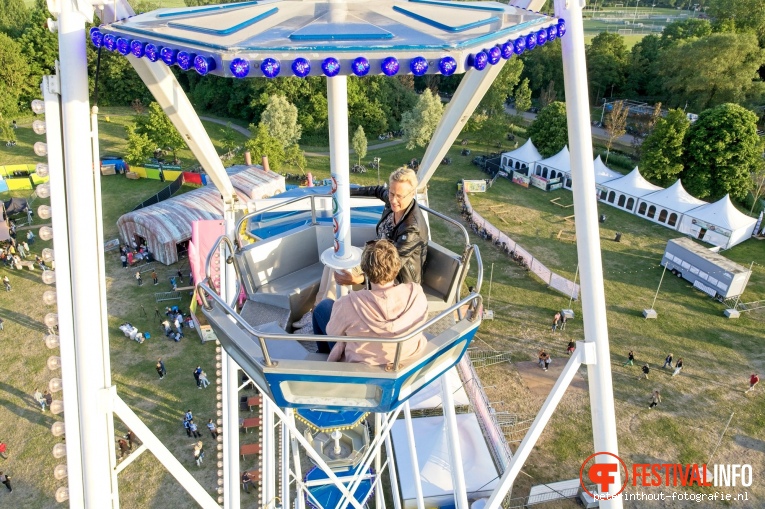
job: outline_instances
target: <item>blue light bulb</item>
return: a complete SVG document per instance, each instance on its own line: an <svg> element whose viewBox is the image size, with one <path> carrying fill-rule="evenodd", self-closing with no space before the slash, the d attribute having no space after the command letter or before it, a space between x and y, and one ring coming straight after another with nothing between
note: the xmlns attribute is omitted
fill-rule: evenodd
<svg viewBox="0 0 765 509"><path fill-rule="evenodd" d="M400 67L397 58L390 56L386 58L381 62L381 69L383 73L387 76L392 76L398 73Z"/></svg>
<svg viewBox="0 0 765 509"><path fill-rule="evenodd" d="M263 60L260 67L265 77L270 78L274 78L279 74L280 70L280 61L270 57Z"/></svg>
<svg viewBox="0 0 765 509"><path fill-rule="evenodd" d="M231 62L229 67L231 72L234 77L238 78L242 78L246 77L249 73L250 69L250 65L248 60L241 58L234 58Z"/></svg>
<svg viewBox="0 0 765 509"><path fill-rule="evenodd" d="M417 56L410 61L410 69L412 73L416 76L421 76L427 73L428 67L428 63L426 59L421 56Z"/></svg>
<svg viewBox="0 0 765 509"><path fill-rule="evenodd" d="M299 57L294 60L291 66L294 75L302 78L307 76L310 72L311 68L310 61L303 57Z"/></svg>
<svg viewBox="0 0 765 509"><path fill-rule="evenodd" d="M442 58L439 62L438 66L440 71L442 75L447 76L454 74L457 69L457 63L455 59L451 56L447 56Z"/></svg>
<svg viewBox="0 0 765 509"><path fill-rule="evenodd" d="M351 65L352 71L355 75L360 77L368 74L371 67L369 61L365 57L361 56L353 60Z"/></svg>
<svg viewBox="0 0 765 509"><path fill-rule="evenodd" d="M328 77L333 77L339 74L340 70L340 63L336 58L332 57L328 57L322 62L321 67L324 74Z"/></svg>

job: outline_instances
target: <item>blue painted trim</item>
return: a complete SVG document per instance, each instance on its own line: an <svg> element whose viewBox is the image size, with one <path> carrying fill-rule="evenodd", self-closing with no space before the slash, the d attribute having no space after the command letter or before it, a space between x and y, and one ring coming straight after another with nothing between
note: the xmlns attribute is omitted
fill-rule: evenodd
<svg viewBox="0 0 765 509"><path fill-rule="evenodd" d="M212 6L192 9L181 11L177 11L157 14L157 18L166 18L183 16L191 14L195 14L216 11L220 11L246 7L252 5L256 5L261 3L260 0L254 0L245 2Z"/></svg>
<svg viewBox="0 0 765 509"><path fill-rule="evenodd" d="M496 43L512 34L514 39L529 29L544 26L551 26L555 20L553 18L532 20L457 44L423 45L396 45L383 47L365 46L352 46L341 48L326 45L318 46L280 46L276 47L242 46L236 47L236 54L241 55L248 52L288 52L292 53L325 51L339 54L350 52L354 53L363 52L378 52L385 51L389 53L400 51L439 51L460 50L467 47L490 41ZM112 33L116 35L124 32L143 35L150 39L145 42L152 42L161 46L171 42L190 45L197 48L206 48L223 52L230 52L234 50L229 46L208 43L195 39L158 34L154 31L118 24L119 25L104 26L105 34ZM217 55L224 60L228 60L229 56Z"/></svg>
<svg viewBox="0 0 765 509"><path fill-rule="evenodd" d="M168 27L183 29L193 32L223 36L232 34L257 23L262 20L267 18L278 12L279 8L275 7L243 22L223 30L219 30L210 28L193 26L180 23L176 23L172 22L168 23Z"/></svg>
<svg viewBox="0 0 765 509"><path fill-rule="evenodd" d="M499 21L499 17L493 16L484 20L457 26L450 26L433 20L398 6L393 6L393 10L428 25L442 30L447 32L456 33L465 31Z"/></svg>
<svg viewBox="0 0 765 509"><path fill-rule="evenodd" d="M339 41L360 40L384 40L391 39L395 36L389 32L385 34L316 34L300 35L290 34L289 39L297 41L318 41L335 40Z"/></svg>
<svg viewBox="0 0 765 509"><path fill-rule="evenodd" d="M476 10L498 12L504 12L507 10L503 7L499 7L479 6L462 3L442 2L430 0L408 0L409 2L423 4L457 8L463 9Z"/></svg>

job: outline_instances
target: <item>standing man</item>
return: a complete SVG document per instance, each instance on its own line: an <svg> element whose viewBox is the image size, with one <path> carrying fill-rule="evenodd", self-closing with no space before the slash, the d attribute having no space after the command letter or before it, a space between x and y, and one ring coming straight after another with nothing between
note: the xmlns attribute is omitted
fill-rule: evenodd
<svg viewBox="0 0 765 509"><path fill-rule="evenodd" d="M201 438L201 434L199 433L197 425L192 421L194 420L190 420L189 423L189 428L192 436L196 438Z"/></svg>
<svg viewBox="0 0 765 509"><path fill-rule="evenodd" d="M133 434L132 430L128 430L128 431L124 437L127 441L130 449L131 451L133 447L133 441L135 437L134 432Z"/></svg>
<svg viewBox="0 0 765 509"><path fill-rule="evenodd" d="M642 370L642 374L643 375L639 376L639 380L644 379L642 378L648 379L648 377L650 370L648 363L645 363L641 369Z"/></svg>
<svg viewBox="0 0 765 509"><path fill-rule="evenodd" d="M118 443L120 451L120 459L121 459L126 455L128 455L130 450L128 444L128 443L125 439L121 438L118 441Z"/></svg>
<svg viewBox="0 0 765 509"><path fill-rule="evenodd" d="M241 480L243 488L246 492L247 493L249 493L249 490L252 485L252 480L249 474L249 472L245 471L242 473Z"/></svg>
<svg viewBox="0 0 765 509"><path fill-rule="evenodd" d="M671 353L669 353L665 359L662 369L666 368L668 366L672 367L673 354Z"/></svg>
<svg viewBox="0 0 765 509"><path fill-rule="evenodd" d="M661 398L660 394L658 390L654 390L652 394L652 399L648 409L652 409L656 406L661 402Z"/></svg>
<svg viewBox="0 0 765 509"><path fill-rule="evenodd" d="M166 371L164 364L161 358L159 358L157 363L156 366L156 370L159 376L160 380L164 378Z"/></svg>
<svg viewBox="0 0 765 509"><path fill-rule="evenodd" d="M213 440L217 440L218 433L217 428L214 422L213 423L213 419L209 419L209 420L206 426L207 426L210 432L213 439Z"/></svg>
<svg viewBox="0 0 765 509"><path fill-rule="evenodd" d="M197 366L193 373L198 389L202 389L201 380L200 376L201 378L202 371L201 366Z"/></svg>
<svg viewBox="0 0 765 509"><path fill-rule="evenodd" d="M138 286L141 286L143 283L140 270L139 272L138 270L135 275L135 277L138 283Z"/></svg>
<svg viewBox="0 0 765 509"><path fill-rule="evenodd" d="M11 284L9 278L5 275L2 280L4 284L6 293L11 291Z"/></svg>
<svg viewBox="0 0 765 509"><path fill-rule="evenodd" d="M38 388L35 388L34 394L34 398L41 406L42 411L45 411L46 406L46 402L44 397L42 393L40 392Z"/></svg>
<svg viewBox="0 0 765 509"><path fill-rule="evenodd" d="M553 319L552 326L552 333L556 332L561 316L559 312L556 312Z"/></svg>
<svg viewBox="0 0 765 509"><path fill-rule="evenodd" d="M759 382L760 380L759 376L756 374L752 374L749 381L750 385L749 390L748 388L746 392L752 391Z"/></svg>
<svg viewBox="0 0 765 509"><path fill-rule="evenodd" d="M152 275L153 281L153 285L158 285L158 276L156 272L156 270L152 270L151 277Z"/></svg>

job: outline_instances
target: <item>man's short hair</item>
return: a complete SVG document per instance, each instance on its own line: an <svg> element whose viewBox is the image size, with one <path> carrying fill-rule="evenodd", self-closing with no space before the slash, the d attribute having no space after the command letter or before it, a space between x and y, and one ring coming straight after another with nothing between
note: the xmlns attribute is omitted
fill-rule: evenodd
<svg viewBox="0 0 765 509"><path fill-rule="evenodd" d="M418 180L415 172L411 169L407 167L401 167L396 170L390 174L389 180L389 184L392 184L394 182L405 182L409 184L413 189L416 189L418 184Z"/></svg>
<svg viewBox="0 0 765 509"><path fill-rule="evenodd" d="M398 274L401 268L401 262L397 250L394 245L385 239L381 239L367 245L362 253L361 264L361 268L371 282L377 284L385 284L394 280Z"/></svg>

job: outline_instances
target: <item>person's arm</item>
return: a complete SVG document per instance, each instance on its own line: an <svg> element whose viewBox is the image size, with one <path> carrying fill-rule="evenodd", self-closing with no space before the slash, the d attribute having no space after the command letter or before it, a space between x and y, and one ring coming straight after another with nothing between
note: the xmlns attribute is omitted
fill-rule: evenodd
<svg viewBox="0 0 765 509"><path fill-rule="evenodd" d="M384 186L365 186L361 187L350 187L350 196L373 196L387 203L388 201L388 188Z"/></svg>

